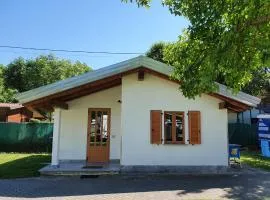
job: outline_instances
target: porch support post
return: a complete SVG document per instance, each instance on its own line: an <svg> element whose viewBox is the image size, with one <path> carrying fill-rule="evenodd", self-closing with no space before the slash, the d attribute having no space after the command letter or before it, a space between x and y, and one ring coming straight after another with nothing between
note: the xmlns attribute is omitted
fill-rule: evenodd
<svg viewBox="0 0 270 200"><path fill-rule="evenodd" d="M60 108L56 108L55 107L53 116L54 118L53 134L52 149L52 154L51 165L54 166L58 166L59 164L59 138L60 134L61 116L61 110Z"/></svg>

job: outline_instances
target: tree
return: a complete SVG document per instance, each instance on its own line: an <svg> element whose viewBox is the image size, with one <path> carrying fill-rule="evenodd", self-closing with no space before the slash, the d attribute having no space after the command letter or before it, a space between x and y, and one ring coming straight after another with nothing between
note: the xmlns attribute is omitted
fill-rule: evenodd
<svg viewBox="0 0 270 200"><path fill-rule="evenodd" d="M215 91L218 87L213 83L218 77L223 76L225 84L237 92L246 86L253 79L254 71L259 71L270 67L270 4L269 0L252 0L248 1L240 0L229 0L217 1L207 0L203 1L197 0L164 0L163 4L168 7L169 11L176 16L184 16L190 21L190 25L179 38L177 42L172 43L165 48L164 53L164 61L171 63L174 67L174 72L172 76L174 79L181 80L180 88L185 96L191 98L204 93ZM150 6L150 0L136 0L139 6Z"/></svg>
<svg viewBox="0 0 270 200"><path fill-rule="evenodd" d="M166 43L164 42L156 42L158 43L154 43L146 53L146 56L158 61L163 62L167 62L164 59L164 50L166 46Z"/></svg>
<svg viewBox="0 0 270 200"><path fill-rule="evenodd" d="M269 71L270 69L264 68L262 69L256 70L252 72L252 80L246 85L241 90L249 94L251 94L257 96L263 96L269 89L270 85L269 81L270 79L269 75L270 75ZM146 53L146 56L161 62L166 62L164 58L164 51L166 47L166 43L162 42L157 42L152 45ZM224 77L221 73L217 78L216 80L217 82L222 84L226 84L225 81Z"/></svg>
<svg viewBox="0 0 270 200"><path fill-rule="evenodd" d="M16 100L14 99L14 95L16 92L16 90L13 90L9 88L6 88L4 84L4 71L5 69L3 65L0 65L0 102L2 103L11 102L15 102Z"/></svg>
<svg viewBox="0 0 270 200"><path fill-rule="evenodd" d="M42 86L61 80L81 74L91 70L93 70L85 64L78 61L74 63L68 60L60 59L52 55L43 55L31 60L26 60L22 58L15 59L14 61L7 65L4 75L5 81L5 85L10 88L18 90L18 92L22 92Z"/></svg>
<svg viewBox="0 0 270 200"><path fill-rule="evenodd" d="M254 71L252 74L252 79L248 84L243 87L242 91L247 92L245 93L251 94L255 96L259 96L262 97L266 95L266 94L270 92L270 73L269 69L265 68L266 69L259 69L258 71Z"/></svg>

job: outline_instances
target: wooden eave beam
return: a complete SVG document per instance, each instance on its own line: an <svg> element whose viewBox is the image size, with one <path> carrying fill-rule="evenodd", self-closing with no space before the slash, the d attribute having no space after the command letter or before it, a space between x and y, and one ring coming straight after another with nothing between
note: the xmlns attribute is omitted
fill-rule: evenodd
<svg viewBox="0 0 270 200"><path fill-rule="evenodd" d="M121 73L99 80L79 86L71 89L47 96L47 97L42 98L23 104L25 106L32 106L36 108L42 107L44 109L49 110L53 109L51 103L55 106L60 106L65 109L68 109L68 105L64 102L78 98L84 96L106 89L116 86L121 84L122 77L126 75L141 71L157 76L166 80L169 80L179 84L181 83L180 81L171 79L168 75L165 75L150 69L149 69L142 66L137 68ZM251 107L233 99L214 93L208 94L209 95L222 100L230 104L228 108L237 112L249 109ZM220 104L221 108L226 105L227 104L221 105ZM55 100L56 102L58 104L55 104Z"/></svg>
<svg viewBox="0 0 270 200"><path fill-rule="evenodd" d="M222 102L220 103L219 104L219 109L226 109L231 110L235 112L240 112L245 111L243 109L235 106L227 102Z"/></svg>
<svg viewBox="0 0 270 200"><path fill-rule="evenodd" d="M226 109L236 112L243 112L244 110L238 108L232 107L234 106L230 106Z"/></svg>
<svg viewBox="0 0 270 200"><path fill-rule="evenodd" d="M140 70L142 70L146 73L149 73L157 76L164 79L172 81L177 83L181 83L179 81L170 79L170 77L168 76L142 66L125 72L124 72L99 80L89 83L73 88L54 94L45 97L29 102L22 104L25 106L40 107L40 105L47 104L52 100L56 99L57 100L64 100L68 99L69 100L69 96L73 97L70 100L81 96L74 94L76 93L80 93L80 95L85 95L93 93L93 91L98 91L102 89L94 89L92 88L97 87L100 85L106 85L105 89L109 88L109 86L105 83L109 82L113 83L112 86L116 86L117 84L121 84L121 78L126 75L131 74ZM87 91L89 90L89 92L80 92L84 90ZM112 81L117 81L115 82Z"/></svg>
<svg viewBox="0 0 270 200"><path fill-rule="evenodd" d="M219 109L226 109L228 107L228 103L226 102L222 102L220 103L219 104Z"/></svg>
<svg viewBox="0 0 270 200"><path fill-rule="evenodd" d="M119 80L114 80L107 83L105 83L95 87L87 89L88 90L83 90L77 93L72 94L61 98L62 101L70 101L75 99L81 97L97 92L114 87L120 85L121 85L121 79L117 79Z"/></svg>
<svg viewBox="0 0 270 200"><path fill-rule="evenodd" d="M121 79L117 79L100 85L92 88L86 89L81 88L83 89L81 91L75 92L72 94L50 100L46 101L48 102L43 102L39 104L36 104L32 106L35 109L40 109L47 111L53 111L53 107L60 107L64 109L68 109L68 104L66 103L65 102L76 99L77 98L91 94L102 90L117 86L117 85L121 85Z"/></svg>
<svg viewBox="0 0 270 200"><path fill-rule="evenodd" d="M143 66L141 66L135 69L124 72L121 75L121 77L134 73L136 73L140 71L144 71L144 73L148 73L159 77L163 79L171 81L179 84L180 82L180 81L172 79L171 78L170 76L166 75L150 69Z"/></svg>
<svg viewBox="0 0 270 200"><path fill-rule="evenodd" d="M62 97L74 94L75 93L79 92L83 90L86 90L90 88L95 87L98 85L105 83L110 80L115 80L121 78L119 75L116 75L114 76L100 80L90 83L73 88L62 92L47 96L47 97L42 98L29 102L23 104L24 106L28 106L37 107L37 106L42 104L46 104L52 100L56 99L60 99Z"/></svg>
<svg viewBox="0 0 270 200"><path fill-rule="evenodd" d="M52 100L52 102L51 100L49 104L53 106L54 107L58 107L62 109L68 110L68 104L66 102L58 100Z"/></svg>
<svg viewBox="0 0 270 200"><path fill-rule="evenodd" d="M144 79L145 74L144 69L140 69L141 70L138 70L137 74L138 78L138 81L143 81Z"/></svg>
<svg viewBox="0 0 270 200"><path fill-rule="evenodd" d="M243 103L242 103L230 98L214 93L210 93L212 94L207 94L209 95L222 100L229 104L229 105L233 105L232 106L240 109L241 110L246 110L250 108L251 107L247 105Z"/></svg>
<svg viewBox="0 0 270 200"><path fill-rule="evenodd" d="M33 107L33 109L38 110L40 110L44 112L53 112L54 111L54 107L53 109L52 105L50 105L46 103L47 104L43 103L45 104L35 105L37 106Z"/></svg>

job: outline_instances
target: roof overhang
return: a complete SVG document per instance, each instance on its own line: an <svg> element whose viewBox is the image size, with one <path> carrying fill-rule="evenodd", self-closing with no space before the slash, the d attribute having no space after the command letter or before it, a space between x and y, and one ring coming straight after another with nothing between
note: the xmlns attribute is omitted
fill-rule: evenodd
<svg viewBox="0 0 270 200"><path fill-rule="evenodd" d="M130 73L134 73L140 70L144 70L145 72L154 74L162 78L169 79L173 71L173 67L169 66L165 64L143 56L141 56L106 67L64 80L60 81L22 93L17 96L18 100L25 106L30 106L34 108L43 108L47 110L51 110L55 107L61 107L67 109L68 107L66 102L89 94L120 85L122 81L122 76ZM217 83L219 90L216 92L209 95L222 100L227 103L226 108L230 109L236 112L242 111L252 107L256 107L260 102L260 99L242 92L235 95L225 86Z"/></svg>
<svg viewBox="0 0 270 200"><path fill-rule="evenodd" d="M12 115L21 114L25 115L30 118L32 118L33 114L34 113L27 108L25 107L19 107L21 108L10 109L8 113L8 116Z"/></svg>
<svg viewBox="0 0 270 200"><path fill-rule="evenodd" d="M17 107L13 108L9 107L0 107L0 112L2 116L5 115L3 116L7 116L19 114L23 114L29 117L30 118L31 118L33 114L34 113L27 108L25 107Z"/></svg>

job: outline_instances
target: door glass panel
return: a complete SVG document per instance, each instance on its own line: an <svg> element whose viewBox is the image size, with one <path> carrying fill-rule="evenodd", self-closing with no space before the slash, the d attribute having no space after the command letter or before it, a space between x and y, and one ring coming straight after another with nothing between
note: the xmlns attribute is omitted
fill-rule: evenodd
<svg viewBox="0 0 270 200"><path fill-rule="evenodd" d="M176 141L183 141L184 137L183 139L183 116L181 115L176 115L176 119L175 117L176 121Z"/></svg>
<svg viewBox="0 0 270 200"><path fill-rule="evenodd" d="M96 130L96 145L99 146L101 142L101 133L102 129L101 131L102 127L102 112L98 111L97 114Z"/></svg>
<svg viewBox="0 0 270 200"><path fill-rule="evenodd" d="M103 112L102 117L102 145L105 146L106 146L108 138L108 134L107 130L109 128L107 127L108 123L108 114L107 112Z"/></svg>
<svg viewBox="0 0 270 200"><path fill-rule="evenodd" d="M165 128L164 126L165 130L163 131L165 131L165 135L166 141L172 141L172 115L168 113L166 113L165 116Z"/></svg>
<svg viewBox="0 0 270 200"><path fill-rule="evenodd" d="M90 134L89 132L90 139L90 146L106 146L108 142L109 138L108 131L108 127L109 113L106 111L91 111L90 116Z"/></svg>
<svg viewBox="0 0 270 200"><path fill-rule="evenodd" d="M90 146L93 146L95 143L95 130L96 126L95 121L96 113L97 112L93 111L91 113L91 120L90 124L91 122L90 135Z"/></svg>

